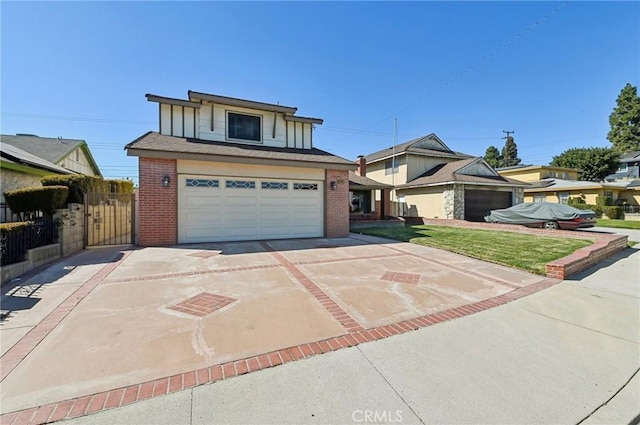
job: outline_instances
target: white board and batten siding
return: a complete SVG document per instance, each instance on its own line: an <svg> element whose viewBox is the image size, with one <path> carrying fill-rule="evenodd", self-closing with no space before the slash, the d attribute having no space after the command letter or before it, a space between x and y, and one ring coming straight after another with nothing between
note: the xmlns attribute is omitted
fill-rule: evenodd
<svg viewBox="0 0 640 425"><path fill-rule="evenodd" d="M239 107L204 102L200 108L193 108L186 106L160 104L160 133L180 137L191 137L205 140L255 144L274 147L309 149L313 147L312 133L314 124L291 121L285 121L281 112L264 111ZM257 142L230 140L227 134L227 112L257 116L261 117L261 141ZM274 118L276 124L274 133Z"/></svg>
<svg viewBox="0 0 640 425"><path fill-rule="evenodd" d="M180 137L197 138L197 132L199 116L197 108L166 104L160 104L160 133Z"/></svg>
<svg viewBox="0 0 640 425"><path fill-rule="evenodd" d="M270 167L178 160L178 243L187 243L315 237L322 237L324 232L323 222L324 216L324 184L321 170L312 170L290 167Z"/></svg>

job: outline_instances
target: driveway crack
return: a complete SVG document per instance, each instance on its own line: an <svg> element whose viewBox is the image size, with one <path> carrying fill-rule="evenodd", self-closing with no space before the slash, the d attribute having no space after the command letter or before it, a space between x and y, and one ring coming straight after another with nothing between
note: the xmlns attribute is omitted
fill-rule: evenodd
<svg viewBox="0 0 640 425"><path fill-rule="evenodd" d="M421 424L425 425L425 423L415 410L411 406L407 401L396 389L391 383L376 366L366 355L361 349L359 345L356 347L367 361L374 369L380 376L389 386L392 390L402 401L420 422Z"/></svg>

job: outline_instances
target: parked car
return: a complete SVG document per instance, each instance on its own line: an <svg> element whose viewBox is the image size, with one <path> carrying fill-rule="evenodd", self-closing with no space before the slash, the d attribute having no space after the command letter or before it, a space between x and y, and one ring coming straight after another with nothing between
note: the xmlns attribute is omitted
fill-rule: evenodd
<svg viewBox="0 0 640 425"><path fill-rule="evenodd" d="M582 228L594 227L596 224L596 215L594 211L590 210L581 210L567 205L552 203L522 203L505 209L493 210L487 215L484 218L486 222L523 225L529 227L542 228L552 230L558 229L571 230Z"/></svg>

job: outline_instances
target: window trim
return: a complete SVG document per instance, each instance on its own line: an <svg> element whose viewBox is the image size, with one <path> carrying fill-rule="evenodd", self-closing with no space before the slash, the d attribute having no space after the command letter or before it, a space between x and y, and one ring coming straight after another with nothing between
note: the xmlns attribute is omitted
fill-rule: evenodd
<svg viewBox="0 0 640 425"><path fill-rule="evenodd" d="M264 142L263 132L264 116L260 114L249 113L233 110L225 109L225 138L227 141L231 141L239 143L258 144L263 144ZM259 133L260 139L258 140L243 139L233 138L229 136L229 113L237 115L242 115L250 117L255 117L259 118Z"/></svg>

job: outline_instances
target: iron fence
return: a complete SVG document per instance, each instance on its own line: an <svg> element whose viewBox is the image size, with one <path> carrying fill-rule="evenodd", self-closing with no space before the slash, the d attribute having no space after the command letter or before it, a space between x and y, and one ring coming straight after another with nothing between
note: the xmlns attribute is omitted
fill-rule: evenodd
<svg viewBox="0 0 640 425"><path fill-rule="evenodd" d="M636 213L634 214L640 213L640 206L636 205L628 205L624 204L626 205L622 205L623 211L626 213Z"/></svg>
<svg viewBox="0 0 640 425"><path fill-rule="evenodd" d="M32 221L38 218L42 218L44 214L40 211L31 212L27 213L14 213L9 207L6 203L0 203L0 223L7 223L27 221Z"/></svg>
<svg viewBox="0 0 640 425"><path fill-rule="evenodd" d="M27 250L51 244L58 242L58 223L56 219L46 217L38 217L32 222L20 230L2 233L0 237L1 265L3 266L20 262L26 260L26 256Z"/></svg>

